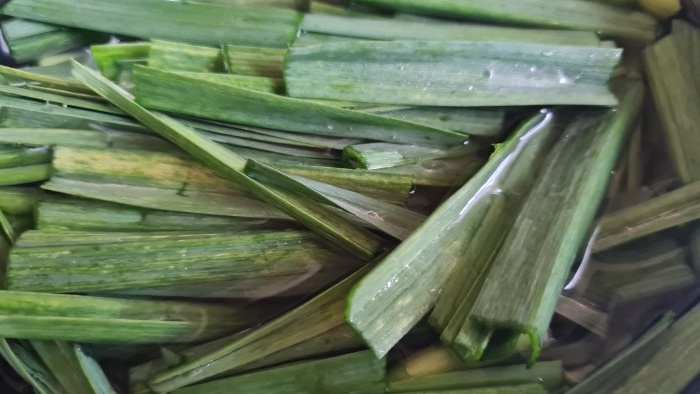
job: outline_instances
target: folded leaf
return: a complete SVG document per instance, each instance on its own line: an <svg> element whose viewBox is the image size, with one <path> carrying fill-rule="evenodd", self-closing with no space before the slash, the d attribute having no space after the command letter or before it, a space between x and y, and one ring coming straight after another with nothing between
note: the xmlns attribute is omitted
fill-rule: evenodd
<svg viewBox="0 0 700 394"><path fill-rule="evenodd" d="M483 217L500 193L499 186L503 176L517 164L527 167L527 163L520 163L518 159L528 157L525 152L548 140L548 135L555 131L551 125L552 115L543 113L536 116L519 128L513 136L497 151L492 159L466 184L437 209L420 228L394 250L365 278L356 286L350 298L347 316L348 320L378 356L383 356L432 308L441 290L456 264L460 262Z"/></svg>

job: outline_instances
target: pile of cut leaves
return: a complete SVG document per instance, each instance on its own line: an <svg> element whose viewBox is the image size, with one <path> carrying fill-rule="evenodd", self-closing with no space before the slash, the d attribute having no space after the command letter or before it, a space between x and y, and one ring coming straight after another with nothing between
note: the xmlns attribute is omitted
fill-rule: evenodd
<svg viewBox="0 0 700 394"><path fill-rule="evenodd" d="M11 0L1 9L0 124L0 241L3 287L0 291L0 392L12 394L327 394L431 393L438 394L666 394L697 393L700 358L700 32L694 25L700 5L690 0L678 15L678 1L644 1L658 20L631 0L357 0L352 3L286 0Z"/></svg>

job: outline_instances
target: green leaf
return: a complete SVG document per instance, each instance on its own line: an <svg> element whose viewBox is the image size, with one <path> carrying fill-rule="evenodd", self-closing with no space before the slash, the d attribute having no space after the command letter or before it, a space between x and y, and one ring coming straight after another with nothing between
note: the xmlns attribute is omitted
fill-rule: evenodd
<svg viewBox="0 0 700 394"><path fill-rule="evenodd" d="M93 42L104 40L107 37L91 32L72 29L66 29L59 26L51 25L19 19L9 19L0 24L6 42L9 47L12 58L18 63L25 63L37 60L43 57L60 53L85 46Z"/></svg>
<svg viewBox="0 0 700 394"><path fill-rule="evenodd" d="M285 363L347 352L361 348L361 341L349 327L343 325L273 354L262 358L257 361L235 368L222 375L239 374ZM132 391L136 393L153 393L147 386L147 381L153 376L166 372L169 366L165 363L165 359L162 357L156 360L131 368L129 375ZM226 337L180 351L178 355L186 362L192 361L219 349L243 334L236 334L237 336Z"/></svg>
<svg viewBox="0 0 700 394"><path fill-rule="evenodd" d="M698 360L698 353L700 349L700 340L696 334L700 328L700 306L696 306L672 325L665 335L668 335L659 351L648 357L625 360L637 364L630 371L632 375L625 385L613 393L617 394L647 394L663 392L672 393L679 393L700 374L700 364ZM660 376L673 376L673 379L664 379ZM636 363L643 361L642 365Z"/></svg>
<svg viewBox="0 0 700 394"><path fill-rule="evenodd" d="M561 291L576 254L585 242L598 209L604 198L611 172L615 167L623 145L640 111L643 98L643 86L638 82L624 81L621 90L621 106L615 111L583 113L574 120L553 150L538 181L535 185L497 255L485 284L474 305L473 318L481 324L490 328L510 330L528 335L532 346L531 363L537 359Z"/></svg>
<svg viewBox="0 0 700 394"><path fill-rule="evenodd" d="M91 91L83 85L63 78L46 75L44 75L23 69L17 69L0 65L0 75L22 81L14 85L24 85L29 82L40 84L44 86L58 89L62 89L67 91L81 93L90 93Z"/></svg>
<svg viewBox="0 0 700 394"><path fill-rule="evenodd" d="M478 147L472 147L473 143L467 146L457 147L447 150L420 146L383 143L367 143L352 145L344 149L343 155L345 160L355 167L370 170L397 167L422 161L452 158L474 154Z"/></svg>
<svg viewBox="0 0 700 394"><path fill-rule="evenodd" d="M43 197L43 195L40 190L32 187L2 187L0 190L0 210L12 215L27 215L33 213L34 207Z"/></svg>
<svg viewBox="0 0 700 394"><path fill-rule="evenodd" d="M15 371L21 377L32 386L33 389L39 394L67 394L56 378L41 361L38 356L32 353L18 341L4 339L0 339L0 353L7 362Z"/></svg>
<svg viewBox="0 0 700 394"><path fill-rule="evenodd" d="M477 231L482 219L500 192L499 187L504 175L515 166L529 167L531 157L527 153L532 149L539 151L540 144L546 145L549 134L556 131L551 125L551 114L542 113L534 117L519 128L502 149L466 184L437 209L422 226L385 258L353 291L347 313L348 320L378 356L383 356L431 309L455 266L465 257L463 253L469 246L469 241Z"/></svg>
<svg viewBox="0 0 700 394"><path fill-rule="evenodd" d="M57 293L98 293L127 291L132 294L142 289L224 283L234 283L227 298L263 298L288 293L296 287L320 287L360 266L360 262L333 249L312 233L305 231L270 231L259 230L245 233L181 232L172 235L144 233L52 233L28 232L11 252L7 272L7 288L11 290ZM149 261L145 268L143 261Z"/></svg>
<svg viewBox="0 0 700 394"><path fill-rule="evenodd" d="M590 394L606 392L612 392L615 388L620 386L635 373L638 368L664 345L667 337L667 333L673 321L673 314L668 314L631 345L619 353L611 360L600 367L585 380L567 392L567 394Z"/></svg>
<svg viewBox="0 0 700 394"><path fill-rule="evenodd" d="M141 63L146 64L150 53L151 44L147 42L143 43L138 42L134 43L129 42L116 45L95 45L91 47L91 52L99 68L103 75L112 80L122 83L130 80L130 71L134 63Z"/></svg>
<svg viewBox="0 0 700 394"><path fill-rule="evenodd" d="M345 299L352 286L367 273L368 269L363 268L335 286L283 315L239 337L233 338L229 343L221 345L210 353L155 377L150 383L150 388L159 393L164 393L193 384L235 369L299 344L310 339L344 325L344 317ZM305 328L299 331L300 324Z"/></svg>
<svg viewBox="0 0 700 394"><path fill-rule="evenodd" d="M251 310L240 307L170 301L151 301L54 294L4 291L0 293L0 335L9 338L21 338L25 339L79 341L85 343L150 343L173 342L194 342L212 338L233 331L248 327L266 317L265 311L257 309Z"/></svg>
<svg viewBox="0 0 700 394"><path fill-rule="evenodd" d="M281 79L283 76L283 64L287 49L266 48L226 45L224 48L224 57L228 72L234 74L265 77Z"/></svg>
<svg viewBox="0 0 700 394"><path fill-rule="evenodd" d="M540 384L549 390L554 390L564 386L564 370L561 362L557 361L541 362L529 369L522 365L517 365L476 369L440 374L394 382L390 382L388 392L393 393L406 393L428 391L439 391L488 387L507 385Z"/></svg>
<svg viewBox="0 0 700 394"><path fill-rule="evenodd" d="M136 37L176 41L200 45L211 45L230 44L275 47L286 47L296 31L299 18L297 13L290 10L249 6L226 6L201 4L187 2L124 0L117 2L106 0L89 0L80 4L67 0L19 0L3 8L3 14L56 24Z"/></svg>
<svg viewBox="0 0 700 394"><path fill-rule="evenodd" d="M284 93L284 80L277 78L271 78L263 76L257 76L226 74L204 73L179 72L172 73L191 78L229 86L235 88L251 90L263 93L278 95Z"/></svg>
<svg viewBox="0 0 700 394"><path fill-rule="evenodd" d="M51 175L51 164L39 164L37 165L31 165L0 169L0 186L9 186L26 184L44 181L48 179Z"/></svg>
<svg viewBox="0 0 700 394"><path fill-rule="evenodd" d="M104 203L88 200L67 199L55 201L46 201L39 203L36 207L36 222L37 229L46 232L84 231L103 232L112 231L118 232L131 231L141 231L145 232L158 231L241 231L262 230L268 227L281 226L288 223L262 219L250 219L220 216L202 215L135 208L124 205ZM0 208L10 204L6 200L7 191L0 189ZM33 209L34 200L27 200L33 204L27 208L29 214Z"/></svg>
<svg viewBox="0 0 700 394"><path fill-rule="evenodd" d="M700 182L695 182L654 198L607 215L601 219L599 235L594 247L594 251L599 252L678 226L700 219L700 206L698 202L700 198Z"/></svg>
<svg viewBox="0 0 700 394"><path fill-rule="evenodd" d="M683 181L687 183L700 180L700 166L697 148L699 143L700 125L697 120L700 116L700 79L697 75L695 66L700 59L700 51L696 50L700 45L700 34L695 27L679 20L674 22L672 34L652 45L646 50L645 61L652 93L659 113L672 158Z"/></svg>
<svg viewBox="0 0 700 394"><path fill-rule="evenodd" d="M385 385L385 360L378 360L369 350L335 357L281 366L249 374L216 380L210 382L179 389L173 392L177 394L221 394L230 393L231 387L246 392L263 392L273 394L298 394L311 392L348 393L358 390L374 388L383 389Z"/></svg>
<svg viewBox="0 0 700 394"><path fill-rule="evenodd" d="M613 48L514 43L442 41L367 41L360 42L328 44L290 49L284 72L287 93L293 97L368 102L384 104L463 107L478 106L509 106L561 104L610 106L618 103L607 88L608 79L621 58L621 50Z"/></svg>
<svg viewBox="0 0 700 394"><path fill-rule="evenodd" d="M154 68L198 72L222 72L224 69L224 63L221 49L208 47L196 46L173 42L154 40L151 44L148 59L148 66Z"/></svg>
<svg viewBox="0 0 700 394"><path fill-rule="evenodd" d="M356 0L357 3L425 15L508 24L571 30L582 30L601 33L609 37L630 39L643 42L653 41L657 34L657 24L653 18L645 14L615 7L581 0L562 0L555 3L538 0L524 0L517 3L507 0L384 0Z"/></svg>
<svg viewBox="0 0 700 394"><path fill-rule="evenodd" d="M166 188L161 185L150 185L122 183L116 183L108 178L98 179L92 179L69 175L67 176L54 176L47 182L42 185L42 189L72 196L128 205L135 207L186 213L245 218L284 219L289 220L288 216L273 207L239 192L227 192L223 191L194 189L188 191L187 184L183 184L181 188Z"/></svg>
<svg viewBox="0 0 700 394"><path fill-rule="evenodd" d="M329 240L358 256L369 259L379 250L379 243L375 240L363 235L361 231L332 217L321 217L318 210L309 201L291 197L257 182L247 176L242 172L246 164L245 159L227 150L220 145L200 135L195 131L162 114L150 112L133 101L133 97L93 71L75 62L75 74L102 96L139 120L159 134L209 166L225 177L239 184L243 188L291 216Z"/></svg>
<svg viewBox="0 0 700 394"><path fill-rule="evenodd" d="M372 226L400 240L407 238L426 218L425 216L402 207L354 192L297 176L289 176L273 168L251 160L246 170L249 175L263 182L280 186L288 190L293 190L303 195L316 200L322 204L332 205L344 210Z"/></svg>
<svg viewBox="0 0 700 394"><path fill-rule="evenodd" d="M74 352L81 367L92 389L95 394L117 394L99 364L91 357L84 352L81 345L75 344L73 347Z"/></svg>
<svg viewBox="0 0 700 394"><path fill-rule="evenodd" d="M84 373L74 350L74 345L66 342L52 341L30 341L31 345L51 372L66 390L67 392L77 394L97 394L92 388L90 382Z"/></svg>
<svg viewBox="0 0 700 394"><path fill-rule="evenodd" d="M167 111L209 119L293 132L335 137L344 137L434 146L459 145L466 139L463 135L394 119L311 103L300 100L257 92L182 76L172 73L141 67L134 69L137 83L135 92L138 102L148 108ZM182 91L187 91L188 95L182 95ZM188 96L197 97L194 101Z"/></svg>
<svg viewBox="0 0 700 394"><path fill-rule="evenodd" d="M136 150L173 151L173 146L159 138L138 133L104 130L105 131L91 130L64 129L26 128L0 128L0 142L42 147L49 146L56 146L76 148L86 148L111 150L115 149ZM45 162L50 162L50 154L49 156Z"/></svg>
<svg viewBox="0 0 700 394"><path fill-rule="evenodd" d="M381 40L434 40L475 41L516 42L567 45L597 46L600 41L596 34L589 32L527 29L460 23L462 24L448 22L434 23L388 19L365 18L356 16L350 17L335 15L313 13L305 15L300 28L303 32L362 39Z"/></svg>
<svg viewBox="0 0 700 394"><path fill-rule="evenodd" d="M359 111L376 114L420 124L431 125L435 127L466 134L471 136L488 137L498 137L502 133L505 119L505 112L499 109L467 108L443 107L413 107L392 109L379 107L375 108L359 109Z"/></svg>
<svg viewBox="0 0 700 394"><path fill-rule="evenodd" d="M376 171L365 171L357 169L337 168L315 166L295 165L275 163L275 168L289 175L302 177L342 188L373 197L394 202L403 202L410 198L413 188L413 178L408 175Z"/></svg>

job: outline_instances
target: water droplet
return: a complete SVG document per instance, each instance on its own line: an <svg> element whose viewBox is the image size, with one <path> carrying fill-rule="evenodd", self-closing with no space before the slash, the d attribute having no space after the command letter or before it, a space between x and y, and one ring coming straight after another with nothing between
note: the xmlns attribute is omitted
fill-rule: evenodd
<svg viewBox="0 0 700 394"><path fill-rule="evenodd" d="M533 73L538 71L537 67L533 66L532 65L529 69L529 71Z"/></svg>
<svg viewBox="0 0 700 394"><path fill-rule="evenodd" d="M493 76L493 71L489 69L486 69L483 74L487 79L491 79Z"/></svg>
<svg viewBox="0 0 700 394"><path fill-rule="evenodd" d="M559 84L564 85L568 85L573 84L573 81L562 72L564 71L559 70L557 71L558 75L558 80Z"/></svg>
<svg viewBox="0 0 700 394"><path fill-rule="evenodd" d="M474 86L472 85L471 84L468 88L468 91L472 91L474 90Z"/></svg>
<svg viewBox="0 0 700 394"><path fill-rule="evenodd" d="M327 125L327 129L330 131L334 130L334 126L332 125Z"/></svg>
<svg viewBox="0 0 700 394"><path fill-rule="evenodd" d="M554 55L554 52L550 51L543 51L541 54L546 57L550 57Z"/></svg>

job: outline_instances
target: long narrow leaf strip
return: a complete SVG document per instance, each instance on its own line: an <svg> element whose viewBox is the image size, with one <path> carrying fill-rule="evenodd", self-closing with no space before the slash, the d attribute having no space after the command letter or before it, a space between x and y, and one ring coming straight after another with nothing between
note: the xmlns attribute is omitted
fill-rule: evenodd
<svg viewBox="0 0 700 394"><path fill-rule="evenodd" d="M96 360L88 355L83 349L82 345L75 344L73 347L74 352L83 373L84 373L91 388L95 394L118 394L112 386L109 380Z"/></svg>
<svg viewBox="0 0 700 394"><path fill-rule="evenodd" d="M422 226L400 245L371 272L353 291L347 313L347 319L379 357L385 355L432 307L451 272L461 259L482 219L500 192L500 184L504 175L516 165L521 165L520 158L528 157L527 152L545 142L553 131L551 114L542 113L527 122L496 152L494 156L478 174L437 209Z"/></svg>
<svg viewBox="0 0 700 394"><path fill-rule="evenodd" d="M81 47L95 41L99 40L99 36L91 32L71 29L67 29L56 26L19 19L10 19L0 24L1 29L13 59L18 63L24 63L69 50Z"/></svg>
<svg viewBox="0 0 700 394"><path fill-rule="evenodd" d="M159 138L137 133L104 130L104 131L92 130L64 129L22 128L0 128L0 142L33 146L57 146L79 148L125 149L161 151L173 151L173 146Z"/></svg>
<svg viewBox="0 0 700 394"><path fill-rule="evenodd" d="M257 361L344 325L344 309L348 292L369 269L363 268L338 284L295 309L235 339L212 350L212 352L157 376L150 383L150 388L159 393L164 393L199 382ZM304 326L304 330L299 330L300 323Z"/></svg>
<svg viewBox="0 0 700 394"><path fill-rule="evenodd" d="M427 219L425 215L367 196L320 182L310 180L299 177L293 177L301 183L328 199L333 204L366 222L370 225L400 240L404 240Z"/></svg>
<svg viewBox="0 0 700 394"><path fill-rule="evenodd" d="M145 132L144 128L137 123L125 117L112 114L73 108L50 104L37 102L33 100L26 100L13 97L0 95L0 123L1 127L20 128L63 128L88 130L92 129L103 130L117 130L139 132Z"/></svg>
<svg viewBox="0 0 700 394"><path fill-rule="evenodd" d="M639 367L639 364L643 363L663 346L670 326L673 321L673 316L667 315L659 322L625 350L620 353L613 359L608 362L582 382L566 393L571 394L591 394L605 392L612 392L613 388L621 386Z"/></svg>
<svg viewBox="0 0 700 394"><path fill-rule="evenodd" d="M378 171L389 172L395 174L402 174L411 175L415 184L420 186L443 187L460 187L480 169L484 162L484 158L479 155L466 155L468 156L454 158L430 160L422 160L417 163L383 169Z"/></svg>
<svg viewBox="0 0 700 394"><path fill-rule="evenodd" d="M579 47L537 44L480 42L436 41L367 41L354 43L343 43L291 48L288 56L284 74L288 94L293 97L356 101L388 104L467 107L472 106L505 106L562 104L607 106L616 104L616 100L606 86L611 73L620 60L622 50L602 47Z"/></svg>
<svg viewBox="0 0 700 394"><path fill-rule="evenodd" d="M463 389L505 385L540 384L551 391L557 389L564 385L564 370L560 362L541 362L529 369L522 365L486 368L440 374L394 382L390 382L388 389L389 393L407 393L423 391L437 391Z"/></svg>
<svg viewBox="0 0 700 394"><path fill-rule="evenodd" d="M601 219L599 235L594 247L596 251L603 251L644 237L661 231L692 222L700 218L700 182L695 182L652 199L605 216Z"/></svg>
<svg viewBox="0 0 700 394"><path fill-rule="evenodd" d="M67 342L53 341L31 341L32 346L47 367L66 390L71 393L80 394L95 394L91 387L89 380L83 373L82 368L75 354L73 345Z"/></svg>
<svg viewBox="0 0 700 394"><path fill-rule="evenodd" d="M184 42L199 45L210 45L231 44L276 47L286 47L296 31L299 17L297 13L290 10L242 6L226 6L199 4L188 2L127 0L116 2L105 0L88 0L78 4L69 0L22 0L14 1L3 9L4 14L29 19L104 32L121 34L143 38L151 38Z"/></svg>
<svg viewBox="0 0 700 394"><path fill-rule="evenodd" d="M181 76L163 71L140 67L135 69L137 101L148 108L173 112L216 120L274 129L336 137L345 137L392 142L445 146L461 144L465 139L463 135L394 119L311 103L304 101L247 90ZM186 91L198 99L194 102L180 93Z"/></svg>
<svg viewBox="0 0 700 394"><path fill-rule="evenodd" d="M4 234L7 240L12 244L14 244L17 236L12 224L8 218L5 213L0 210L0 229Z"/></svg>
<svg viewBox="0 0 700 394"><path fill-rule="evenodd" d="M148 65L155 68L186 71L197 72L221 72L224 68L222 53L221 49L215 48L196 46L164 41L154 40L151 44L148 60Z"/></svg>
<svg viewBox="0 0 700 394"><path fill-rule="evenodd" d="M67 147L56 147L54 151L53 167L57 175L68 177L77 177L91 179L108 179L116 183L152 185L159 185L170 189L219 191L240 194L240 188L234 183L220 177L200 164L176 154L163 152L132 151L117 149L103 150ZM410 175L397 175L389 173L325 167L282 164L275 163L274 167L288 174L302 176L341 187L394 201L404 201L409 197L413 186L413 181ZM74 140L66 138L75 135L76 144L81 143L95 145L88 148L127 148L132 146L131 135L115 133L85 132L72 131L69 133L58 132L54 139L40 139L46 145L54 141L60 144ZM143 136L133 140L133 146L151 147L151 140ZM0 141L4 140L3 135L12 129L0 129ZM96 138L88 138L89 133L94 133ZM106 144L102 136L107 136ZM28 139L17 139L23 141Z"/></svg>
<svg viewBox="0 0 700 394"><path fill-rule="evenodd" d="M178 75L224 85L230 86L234 88L245 89L268 94L280 94L284 92L284 83L282 79L278 78L271 78L263 76L254 76L230 74L203 73L181 72L177 72Z"/></svg>
<svg viewBox="0 0 700 394"><path fill-rule="evenodd" d="M324 244L321 239L309 232L265 232L258 231L243 234L181 233L174 236L162 235L132 234L127 242L88 242L68 239L62 243L23 245L11 251L6 288L13 290L60 293L94 293L220 282L240 282L235 290L243 297L255 293L284 293L305 282L322 282L329 277L338 277L361 265L357 260L344 257ZM74 238L89 239L88 234L75 233ZM55 255L66 251L65 258ZM142 266L145 258L149 262L147 267ZM258 287L246 286L247 281Z"/></svg>
<svg viewBox="0 0 700 394"><path fill-rule="evenodd" d="M422 394L544 394L548 391L539 384L523 384L521 385L499 386L477 388L463 389L441 390L431 391L433 390L415 392ZM379 392L375 393L379 394Z"/></svg>
<svg viewBox="0 0 700 394"><path fill-rule="evenodd" d="M227 372L226 375L233 374L238 374L285 363L342 353L353 350L362 348L361 341L353 331L347 326L339 326L339 327L276 353L262 358L257 361ZM166 358L161 358L142 364L131 369L129 375L132 392L139 393L143 391L150 394L152 391L147 388L147 382L150 377L167 371L168 367ZM186 362L193 360L212 352L231 341L233 337L226 337L197 346L176 353Z"/></svg>
<svg viewBox="0 0 700 394"><path fill-rule="evenodd" d="M685 182L700 181L700 166L697 148L699 143L700 125L697 120L700 115L700 79L696 74L694 67L700 59L700 51L692 50L700 45L700 31L684 22L676 21L673 27L673 33L646 49L645 61L648 72L651 89L662 121L663 127L678 173Z"/></svg>
<svg viewBox="0 0 700 394"><path fill-rule="evenodd" d="M385 360L378 360L370 351L365 351L346 355L282 366L245 375L222 379L177 390L172 393L179 394L229 394L232 386L244 392L263 392L273 394L285 394L309 392L346 393L355 392L359 390L384 389Z"/></svg>
<svg viewBox="0 0 700 394"><path fill-rule="evenodd" d="M303 11L307 10L309 1L307 0L191 0L195 3L206 4L235 5L240 6L252 5L268 7L288 8Z"/></svg>
<svg viewBox="0 0 700 394"><path fill-rule="evenodd" d="M442 107L418 107L398 109L387 108L376 108L358 109L361 111L376 114L420 124L430 125L440 128L462 133L473 136L496 137L502 133L504 124L505 112L498 109L466 108Z"/></svg>
<svg viewBox="0 0 700 394"><path fill-rule="evenodd" d="M290 175L294 175L317 181L322 182L370 196L390 201L400 202L409 199L413 189L413 178L409 175L395 174L378 171L365 171L353 169L281 164L275 163L274 167Z"/></svg>
<svg viewBox="0 0 700 394"><path fill-rule="evenodd" d="M22 69L16 69L4 66L0 66L0 75L22 81L24 81L17 84L35 83L52 88L62 89L71 92L86 93L90 93L90 90L82 84L72 81L56 77L36 73Z"/></svg>
<svg viewBox="0 0 700 394"><path fill-rule="evenodd" d="M275 206L328 239L354 254L367 258L372 257L379 249L378 242L347 222L333 216L319 217L318 213L307 201L290 198L251 179L242 172L246 164L246 160L225 149L216 143L201 136L194 131L164 115L152 113L133 101L130 95L93 71L75 62L75 73L101 95L195 157L207 164L226 177L238 183L252 193Z"/></svg>
<svg viewBox="0 0 700 394"><path fill-rule="evenodd" d="M165 188L160 185L145 185L122 183L115 183L107 179L90 179L68 176L54 176L41 187L45 190L66 194L72 196L110 202L144 208L185 213L245 218L284 219L289 220L288 216L274 208L240 193L232 193L192 189L187 191L187 186L179 188Z"/></svg>
<svg viewBox="0 0 700 394"><path fill-rule="evenodd" d="M264 311L204 304L168 301L164 302L101 298L96 297L3 291L0 295L0 334L5 337L44 340L55 340L78 341L86 343L136 343L191 342L203 340L253 325L265 317Z"/></svg>
<svg viewBox="0 0 700 394"><path fill-rule="evenodd" d="M700 325L700 306L696 306L672 326L667 333L669 337L658 352L648 358L644 364L635 369L634 373L625 385L613 393L618 394L649 394L662 392L675 393L680 392L700 374L700 364L698 360L698 352L700 348L700 340L697 335ZM660 378L664 377L674 376L672 380Z"/></svg>
<svg viewBox="0 0 700 394"><path fill-rule="evenodd" d="M423 160L440 159L463 156L473 153L478 148L464 147L459 147L448 150L442 150L428 147L382 143L355 144L344 149L344 159L354 167L371 170L393 167L415 163Z"/></svg>
<svg viewBox="0 0 700 394"><path fill-rule="evenodd" d="M607 36L632 39L650 43L657 35L657 25L654 19L645 14L616 7L579 0L563 0L556 3L543 3L537 0L524 0L514 4L507 0L431 0L427 1L417 0L355 0L359 3L426 15L441 16L471 20L553 28L558 29L581 30L599 32Z"/></svg>
<svg viewBox="0 0 700 394"><path fill-rule="evenodd" d="M535 186L498 254L484 286L475 303L473 314L475 319L486 326L505 329L527 334L532 345L531 362L537 359L560 293L576 254L582 245L604 196L608 182L628 133L641 108L643 88L638 82L624 81L621 91L621 105L616 111L581 115L571 125L549 159L540 179Z"/></svg>
<svg viewBox="0 0 700 394"><path fill-rule="evenodd" d="M229 73L243 75L268 77L271 78L283 78L283 64L286 50L273 48L248 47L228 45L224 49L224 59Z"/></svg>
<svg viewBox="0 0 700 394"><path fill-rule="evenodd" d="M306 33L312 33L377 40L446 40L481 41L486 39L490 41L542 43L544 44L595 46L599 45L599 38L592 32L542 30L498 27L483 25L449 23L431 24L418 22L351 17L312 13L305 16L299 29Z"/></svg>
<svg viewBox="0 0 700 394"><path fill-rule="evenodd" d="M0 93L26 98L30 98L42 101L45 103L47 102L96 111L101 112L111 113L119 115L123 115L123 112L113 107L89 100L81 99L58 94L39 91L26 88L10 86L0 85Z"/></svg>
<svg viewBox="0 0 700 394"><path fill-rule="evenodd" d="M296 176L291 177L273 168L251 160L248 165L246 172L254 178L280 186L288 190L293 190L301 194L325 204L333 205L348 212L372 226L400 240L407 238L426 218L425 216L402 207L357 193L330 185Z"/></svg>
<svg viewBox="0 0 700 394"><path fill-rule="evenodd" d="M18 375L31 385L34 390L39 394L68 394L63 388L56 378L34 353L33 354L24 346L18 341L12 340L0 339L0 354L5 360L15 371Z"/></svg>
<svg viewBox="0 0 700 394"><path fill-rule="evenodd" d="M89 200L68 200L66 201L45 201L36 205L36 225L38 230L47 231L95 231L99 232L114 231L122 232L127 231L185 231L214 230L241 231L258 230L274 226L276 222L263 219L245 219L221 216L201 215L135 208L123 205L103 203ZM0 189L0 208L5 209L12 204L17 204L23 214L31 213L39 197L27 196L26 201L6 201L13 196L10 191Z"/></svg>

